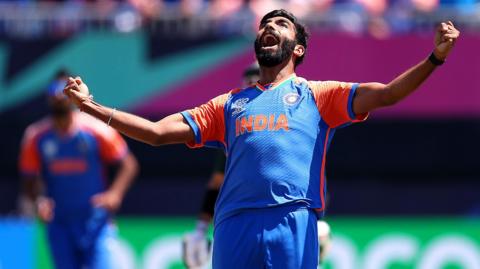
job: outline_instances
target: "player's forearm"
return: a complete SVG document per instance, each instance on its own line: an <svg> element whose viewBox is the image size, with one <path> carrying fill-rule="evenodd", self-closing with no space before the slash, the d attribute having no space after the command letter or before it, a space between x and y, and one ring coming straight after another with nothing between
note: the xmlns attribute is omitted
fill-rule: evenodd
<svg viewBox="0 0 480 269"><path fill-rule="evenodd" d="M40 196L42 192L42 185L39 178L37 177L29 177L23 179L22 190L23 188L23 193L32 201L36 201Z"/></svg>
<svg viewBox="0 0 480 269"><path fill-rule="evenodd" d="M119 169L110 189L123 197L135 179L135 178L138 173L138 163L135 157L129 152L122 161Z"/></svg>
<svg viewBox="0 0 480 269"><path fill-rule="evenodd" d="M362 83L358 86L353 103L353 110L356 115L370 112L375 109L392 105L400 101L413 92L424 82L435 69L436 66L428 60L424 60L406 71L396 78L387 84L377 83Z"/></svg>
<svg viewBox="0 0 480 269"><path fill-rule="evenodd" d="M81 110L86 113L97 118L106 123L125 135L136 140L153 145L157 145L158 135L155 131L155 123L140 117L124 112L118 111L108 107L99 104L90 100L88 100L82 103Z"/></svg>
<svg viewBox="0 0 480 269"><path fill-rule="evenodd" d="M442 22L437 29L434 42L435 46L431 58L426 59L408 70L386 85L379 83L363 83L358 86L353 103L353 110L355 114L362 114L378 108L395 104L409 95L419 87L430 75L435 69L437 65L441 65L445 60L449 54L460 34L451 21L446 22Z"/></svg>
<svg viewBox="0 0 480 269"><path fill-rule="evenodd" d="M418 88L429 76L435 69L437 65L441 65L446 59L454 45L456 40L461 33L456 29L451 21L447 22L442 22L437 29L434 42L435 46L431 58L426 59L408 70L388 84L386 88L385 100L387 105L389 104L393 104L401 100Z"/></svg>
<svg viewBox="0 0 480 269"><path fill-rule="evenodd" d="M426 59L406 71L389 83L386 86L383 100L385 105L391 105L396 103L408 96L418 88L432 73L435 70L436 66L427 59Z"/></svg>

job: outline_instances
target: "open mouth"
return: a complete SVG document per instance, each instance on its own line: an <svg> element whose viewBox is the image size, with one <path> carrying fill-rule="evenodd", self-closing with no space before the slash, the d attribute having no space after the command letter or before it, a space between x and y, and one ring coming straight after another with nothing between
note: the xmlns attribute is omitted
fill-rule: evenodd
<svg viewBox="0 0 480 269"><path fill-rule="evenodd" d="M262 38L261 40L262 48L267 49L273 49L277 47L280 42L278 37L275 34L271 33L265 33Z"/></svg>

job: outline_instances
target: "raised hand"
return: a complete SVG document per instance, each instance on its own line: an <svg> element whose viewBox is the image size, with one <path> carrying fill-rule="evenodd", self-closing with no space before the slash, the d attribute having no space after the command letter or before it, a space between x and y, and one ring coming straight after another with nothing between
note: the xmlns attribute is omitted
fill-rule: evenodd
<svg viewBox="0 0 480 269"><path fill-rule="evenodd" d="M75 78L69 77L66 85L63 90L65 95L67 95L70 99L79 109L83 102L84 102L91 99L92 98L90 94L87 86L82 80L79 76Z"/></svg>
<svg viewBox="0 0 480 269"><path fill-rule="evenodd" d="M446 22L442 22L438 27L436 31L434 44L435 44L434 54L438 60L445 60L448 55L455 44L460 34L460 33L455 27L451 21Z"/></svg>

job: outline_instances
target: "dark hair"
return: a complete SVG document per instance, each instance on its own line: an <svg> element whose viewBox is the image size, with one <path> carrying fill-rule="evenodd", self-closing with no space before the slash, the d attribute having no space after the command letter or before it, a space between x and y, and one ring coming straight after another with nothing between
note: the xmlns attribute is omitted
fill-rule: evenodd
<svg viewBox="0 0 480 269"><path fill-rule="evenodd" d="M54 79L59 79L71 76L69 71L65 68L61 67L63 68L58 69L56 73L55 74Z"/></svg>
<svg viewBox="0 0 480 269"><path fill-rule="evenodd" d="M289 20L294 24L296 32L296 40L297 44L303 45L305 49L305 53L300 57L296 58L295 65L296 66L297 66L302 63L307 49L307 43L309 36L309 35L304 25L298 21L298 19L291 13L283 9L277 9L279 10L274 10L266 14L261 20L261 25L266 23L267 20L274 17L283 17Z"/></svg>

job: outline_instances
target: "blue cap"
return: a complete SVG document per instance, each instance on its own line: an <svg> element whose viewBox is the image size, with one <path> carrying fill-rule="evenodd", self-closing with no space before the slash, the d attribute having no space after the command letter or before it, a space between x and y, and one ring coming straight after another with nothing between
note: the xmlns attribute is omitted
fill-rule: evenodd
<svg viewBox="0 0 480 269"><path fill-rule="evenodd" d="M67 85L67 80L63 79L59 79L52 82L51 82L47 88L47 95L50 97L55 97L62 96L64 87Z"/></svg>

